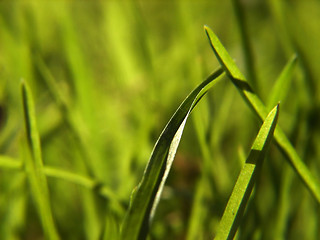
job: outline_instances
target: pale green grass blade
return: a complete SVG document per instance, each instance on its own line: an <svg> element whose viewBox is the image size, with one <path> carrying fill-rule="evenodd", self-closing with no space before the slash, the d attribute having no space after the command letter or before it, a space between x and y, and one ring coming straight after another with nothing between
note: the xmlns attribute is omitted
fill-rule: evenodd
<svg viewBox="0 0 320 240"><path fill-rule="evenodd" d="M163 186L167 177L183 131L187 118L192 110L198 102L208 90L211 87L222 77L223 73L222 69L218 69L196 88L184 101L177 110L161 134L156 144L152 153L148 164L146 168L142 179L132 196L132 200L126 216L123 222L121 233L121 238L124 240L145 239L148 233L149 225L153 216L161 194Z"/></svg>
<svg viewBox="0 0 320 240"><path fill-rule="evenodd" d="M37 207L46 239L59 239L59 238L54 222L51 209L49 193L47 184L47 180L44 174L42 157L41 150L40 140L37 128L35 114L35 110L31 92L27 83L23 81L21 86L25 124L26 133L28 145L28 151L30 155L25 156L25 165L27 173L31 187L33 197Z"/></svg>
<svg viewBox="0 0 320 240"><path fill-rule="evenodd" d="M21 169L23 165L22 162L10 157L2 155L0 155L0 168L3 169Z"/></svg>
<svg viewBox="0 0 320 240"><path fill-rule="evenodd" d="M120 200L116 194L109 188L100 183L96 180L89 178L90 177L80 175L69 171L63 170L53 167L43 166L43 172L47 177L51 177L70 182L91 190L96 191L102 196L106 198L113 204L115 208L119 213L124 214L124 210L122 205L120 204ZM0 168L4 170L23 170L23 165L22 161L17 160L13 158L6 156L0 155Z"/></svg>
<svg viewBox="0 0 320 240"><path fill-rule="evenodd" d="M220 137L223 136L226 127L227 119L231 116L230 108L234 101L232 89L228 87L227 92L223 92L224 98L223 103L219 103L219 109L217 113L213 114L213 118L209 120L212 125L211 134L211 140L208 140L207 131L210 129L204 129L205 127L200 118L202 113L199 109L192 115L199 145L202 152L202 159L203 159L200 178L197 182L192 204L191 212L189 218L186 239L189 240L195 240L206 239L208 238L205 232L209 233L212 232L212 224L208 223L208 209L211 205L210 202L219 199L223 199L231 190L233 186L233 182L227 167L229 167L230 162L224 161L226 160L221 153L222 145L223 144ZM212 220L217 223L213 225L217 226L218 220L216 217ZM209 96L204 100L208 100L210 96Z"/></svg>
<svg viewBox="0 0 320 240"><path fill-rule="evenodd" d="M278 104L269 114L262 125L258 134L253 144L249 155L240 173L233 190L226 207L219 226L218 232L215 238L220 240L225 239L233 239L239 226L248 201L253 188L255 183L258 172L262 165L262 163L273 136L274 130L276 126L278 117Z"/></svg>
<svg viewBox="0 0 320 240"><path fill-rule="evenodd" d="M280 102L285 99L285 97L289 90L291 83L293 72L294 71L297 60L297 56L293 55L286 65L285 67L276 81L270 94L268 100L267 108L270 109L277 103Z"/></svg>
<svg viewBox="0 0 320 240"><path fill-rule="evenodd" d="M59 108L66 124L71 131L74 139L77 143L81 152L82 158L86 166L86 171L87 169L89 175L94 175L94 172L92 164L92 157L88 148L88 146L84 141L85 138L83 132L81 131L82 127L76 120L74 114L72 114L71 106L70 105L63 95L56 81L52 75L50 71L43 61L43 59L38 55L36 59L36 65L42 75L44 80L47 85L49 92L53 98L55 102Z"/></svg>
<svg viewBox="0 0 320 240"><path fill-rule="evenodd" d="M203 161L203 165L202 169L207 172L205 175L211 175L213 179L216 190L218 195L224 195L228 189L232 184L230 180L229 174L226 167L220 158L214 160L216 161L212 161L213 158L212 153L217 154L218 150L216 153L212 148L208 142L206 134L207 133L204 125L201 120L201 116L198 111L197 113L193 114L192 119L194 122L194 126L196 133L197 137L197 141L199 144L202 156Z"/></svg>
<svg viewBox="0 0 320 240"><path fill-rule="evenodd" d="M74 183L83 187L97 192L102 196L108 199L113 208L119 215L123 215L124 213L124 209L122 205L120 204L120 200L118 197L111 189L95 180L88 177L77 174L67 171L51 167L44 167L44 172L48 177L52 177L60 179L66 181Z"/></svg>
<svg viewBox="0 0 320 240"><path fill-rule="evenodd" d="M191 213L189 220L187 235L186 239L189 240L200 240L205 239L204 234L205 230L204 223L207 213L208 210L206 205L202 203L207 200L208 196L208 189L210 186L210 179L208 179L208 177L206 173L202 172L202 174L197 184L197 185L194 196Z"/></svg>
<svg viewBox="0 0 320 240"><path fill-rule="evenodd" d="M261 119L265 118L267 114L266 108L262 102L259 98L253 91L248 83L246 79L240 71L218 38L213 32L212 30L207 27L204 28L206 32L213 50L217 58L231 80L240 92L248 104L256 113ZM293 167L298 175L314 197L320 204L320 186L318 181L311 173L304 163L300 158L296 151L280 127L277 127L274 136L276 141L278 145L289 161L289 162Z"/></svg>
<svg viewBox="0 0 320 240"><path fill-rule="evenodd" d="M281 189L279 198L279 202L277 206L276 212L276 216L274 220L274 224L272 229L271 236L272 239L286 239L286 234L287 224L289 220L290 216L290 210L292 207L292 205L290 197L290 189L294 175L293 171L289 166L285 166L283 170L283 174L280 185L280 189Z"/></svg>
<svg viewBox="0 0 320 240"><path fill-rule="evenodd" d="M17 173L12 176L14 176L11 181L6 183L6 187L1 189L2 191L0 197L0 206L3 206L5 209L1 211L0 239L9 239L7 240L19 239L17 236L19 231L25 227L26 218L26 214L28 194L26 186L26 175L23 173Z"/></svg>
<svg viewBox="0 0 320 240"><path fill-rule="evenodd" d="M83 127L79 121L77 121L77 116L73 113L70 105L61 92L61 90L55 80L47 66L45 64L39 55L36 60L37 66L43 77L48 87L48 89L54 100L61 112L65 122L74 140L79 146L79 150L81 153L81 159L84 163L86 167L83 171L87 174L96 178L98 178L97 166L95 165L97 162L94 153L94 149L91 149L91 145L86 144L86 137L83 131ZM95 239L101 234L102 230L97 208L94 203L94 193L83 190L82 192L84 209L85 215L86 235ZM62 179L75 182L78 184L85 184L81 186L89 187L89 189L94 189L96 184L96 180L93 186L90 184L80 176L63 173L60 171L55 169L46 173L55 174L55 177L64 178ZM124 211L118 202L116 198L108 198L116 195L109 189L103 186L98 192L109 199L112 206L115 207L115 211L120 214ZM80 164L76 162L75 164L76 168Z"/></svg>
<svg viewBox="0 0 320 240"><path fill-rule="evenodd" d="M104 231L104 235L103 240L107 240L111 239L113 240L117 240L120 238L119 233L120 233L119 228L119 223L116 218L112 215L111 214L107 214L106 217L106 219Z"/></svg>

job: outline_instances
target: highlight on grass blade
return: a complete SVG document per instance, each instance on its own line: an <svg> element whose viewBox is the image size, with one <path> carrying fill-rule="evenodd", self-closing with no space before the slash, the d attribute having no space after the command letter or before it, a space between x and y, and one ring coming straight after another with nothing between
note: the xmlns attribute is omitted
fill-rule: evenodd
<svg viewBox="0 0 320 240"><path fill-rule="evenodd" d="M23 107L25 124L26 134L28 145L26 148L24 159L25 159L25 166L30 185L31 186L32 196L34 199L42 225L46 239L51 239L55 240L59 238L54 222L51 208L50 203L49 192L47 184L47 180L45 176L44 172L41 149L40 140L37 128L35 113L34 104L30 88L26 82L22 80L21 86Z"/></svg>
<svg viewBox="0 0 320 240"><path fill-rule="evenodd" d="M246 102L255 112L260 118L262 120L266 117L267 113L267 109L260 99L251 88L246 79L234 62L218 38L211 29L205 26L205 30L210 42L212 48L215 54L221 65ZM314 177L299 156L287 137L280 127L277 127L274 136L278 146L280 147L282 153L284 153L287 159L309 191L317 201L320 204L320 184L318 180Z"/></svg>
<svg viewBox="0 0 320 240"><path fill-rule="evenodd" d="M267 148L269 147L277 123L279 108L279 104L271 110L261 127L259 132L253 144L249 155L239 175L228 202L222 217L219 227L218 232L215 238L220 240L225 239L233 239L239 226L242 217L246 207L248 201L256 180L256 178L262 165L263 160L265 156Z"/></svg>
<svg viewBox="0 0 320 240"><path fill-rule="evenodd" d="M218 38L209 27L205 26L205 31L210 41L210 44L217 57L218 60L222 67L226 72L229 75L236 79L241 80L245 80L244 76L241 72L236 65L234 61L228 53Z"/></svg>
<svg viewBox="0 0 320 240"><path fill-rule="evenodd" d="M193 91L190 94L183 102L172 117L161 134L154 148L143 176L142 180L132 195L132 201L122 224L121 235L121 239L126 240L139 240L144 239L147 237L149 226L158 203L162 190L164 184L171 167L185 124L190 113L199 101L210 88L222 78L223 74L222 69L219 69L212 74Z"/></svg>

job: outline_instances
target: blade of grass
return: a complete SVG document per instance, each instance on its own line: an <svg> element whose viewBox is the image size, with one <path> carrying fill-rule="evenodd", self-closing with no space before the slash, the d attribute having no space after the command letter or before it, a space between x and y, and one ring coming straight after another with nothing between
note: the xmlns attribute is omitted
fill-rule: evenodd
<svg viewBox="0 0 320 240"><path fill-rule="evenodd" d="M271 237L273 239L286 239L286 230L290 215L290 209L292 205L290 197L290 189L294 175L293 171L289 166L285 166L283 170L283 175L281 181L280 187L281 191L280 192L279 201L276 212L276 216L274 220L274 225Z"/></svg>
<svg viewBox="0 0 320 240"><path fill-rule="evenodd" d="M261 119L265 118L267 114L266 108L262 102L256 94L252 90L246 79L240 71L218 38L213 32L212 30L205 26L205 30L212 48L218 60L228 76L231 80L247 103L255 112ZM275 132L274 136L277 143L280 148L298 175L315 199L320 203L320 186L318 180L314 177L301 159L285 134L279 126L278 126Z"/></svg>
<svg viewBox="0 0 320 240"><path fill-rule="evenodd" d="M132 196L132 200L122 225L121 234L121 239L125 240L144 239L146 238L148 232L149 226L160 198L161 192L172 163L187 119L190 113L198 102L213 85L222 77L223 73L222 69L218 69L203 82L187 97L174 114L161 134L154 148L142 179Z"/></svg>
<svg viewBox="0 0 320 240"><path fill-rule="evenodd" d="M268 115L261 127L259 132L253 144L249 155L240 173L233 190L226 207L221 220L217 235L216 235L215 239L233 239L235 235L240 223L248 201L253 188L255 183L258 172L261 167L266 151L270 144L273 134L275 128L277 123L279 108L277 104Z"/></svg>
<svg viewBox="0 0 320 240"><path fill-rule="evenodd" d="M260 89L259 88L256 75L255 68L255 64L253 53L253 51L251 47L252 46L248 32L248 28L246 24L246 20L244 10L242 4L240 0L232 0L233 7L235 12L236 22L238 26L240 34L242 47L244 54L244 59L249 81L256 90Z"/></svg>
<svg viewBox="0 0 320 240"><path fill-rule="evenodd" d="M111 214L108 214L107 212L106 218L104 232L103 240L107 240L111 239L114 240L118 240L119 238L119 223L115 217Z"/></svg>
<svg viewBox="0 0 320 240"><path fill-rule="evenodd" d="M0 168L11 169L21 169L23 165L21 161L16 160L10 157L2 155L0 155Z"/></svg>
<svg viewBox="0 0 320 240"><path fill-rule="evenodd" d="M194 198L191 211L191 214L189 218L189 222L188 226L186 239L189 240L201 240L205 239L204 234L206 229L205 227L205 223L208 210L208 205L210 204L203 204L207 202L208 202L208 198L210 197L210 191L207 190L211 188L212 188L212 184L210 184L210 180L207 172L202 171L201 176L197 184L195 191Z"/></svg>
<svg viewBox="0 0 320 240"><path fill-rule="evenodd" d="M199 120L202 113L197 110L192 116L195 130L202 154L203 162L201 168L201 175L199 181L197 182L192 204L187 231L186 240L199 240L208 238L205 233L210 233L212 230L212 224L209 223L208 218L208 209L210 206L210 202L217 198L221 198L230 192L233 185L230 175L226 166L227 162L221 153L222 145L221 137L226 128L225 124L230 113L230 108L234 99L232 89L228 88L224 94L224 101L219 104L219 109L217 113L211 113L212 115L209 120L210 124L212 124L209 129L205 130L203 122ZM206 100L211 101L210 108L211 110L215 107L213 104L214 100L209 95ZM208 136L204 136L206 131L210 131L210 137L208 140ZM218 223L216 218L214 221Z"/></svg>
<svg viewBox="0 0 320 240"><path fill-rule="evenodd" d="M52 75L50 71L44 62L40 55L37 55L35 61L39 71L42 75L44 80L47 85L49 93L50 93L59 109L60 110L65 122L71 133L75 141L79 144L79 148L81 152L81 155L86 166L86 170L90 176L94 176L94 170L92 164L92 157L88 148L88 145L84 143L85 136L81 130L82 128L75 119L75 117L71 109L70 105L63 95L56 81Z"/></svg>
<svg viewBox="0 0 320 240"><path fill-rule="evenodd" d="M42 58L38 55L36 59L36 63L38 68L42 75L48 87L49 91L60 110L66 124L69 129L74 141L79 145L79 150L81 154L81 160L85 163L86 168L82 168L82 171L93 177L103 179L99 175L97 170L102 168L95 166L96 160L94 153L95 151L88 146L92 145L87 145L85 139L87 139L86 134L82 131L83 127L77 119L76 115L72 111L70 106L62 94L60 89L50 71L44 62ZM94 203L94 197L92 192L82 191L84 208L85 216L86 236L95 239L101 234L102 230L99 217L98 216L98 211ZM118 208L119 204L115 204L118 213L120 208ZM75 160L75 166L79 166L79 162ZM116 199L110 199L112 203L116 203ZM102 191L107 194L112 191Z"/></svg>
<svg viewBox="0 0 320 240"><path fill-rule="evenodd" d="M102 184L98 181L90 178L86 176L84 176L64 170L59 169L52 167L47 166L43 166L43 170L44 174L48 177L52 177L73 183L88 189L94 190L104 197L113 204L114 209L123 216L124 212L123 206L120 204L120 200L116 194L109 188ZM23 170L23 162L7 156L0 155L0 168L4 169L17 170Z"/></svg>
<svg viewBox="0 0 320 240"><path fill-rule="evenodd" d="M271 107L275 105L277 102L281 102L285 97L289 89L292 78L293 73L297 60L297 56L295 53L288 62L284 68L280 75L276 81L270 94L268 100L267 109L271 109Z"/></svg>
<svg viewBox="0 0 320 240"><path fill-rule="evenodd" d="M195 130L197 139L200 148L203 161L203 171L207 172L206 174L210 175L213 179L216 191L218 195L224 195L228 189L228 187L232 184L230 180L229 174L223 161L219 158L215 159L217 161L212 162L213 152L218 155L218 153L214 151L208 142L207 135L206 137L207 132L203 123L200 118L202 114L198 112L193 114L192 118L194 125Z"/></svg>
<svg viewBox="0 0 320 240"><path fill-rule="evenodd" d="M6 182L6 186L1 188L0 202L0 206L2 206L1 213L0 235L0 239L18 239L18 232L25 227L26 219L27 200L28 196L26 185L26 175L23 173L17 173L12 178L10 182Z"/></svg>
<svg viewBox="0 0 320 240"><path fill-rule="evenodd" d="M24 80L21 85L23 105L24 115L26 134L28 145L28 154L25 158L25 165L27 174L31 187L33 197L35 201L39 216L41 220L42 225L46 239L60 239L54 223L50 202L49 192L46 178L44 174L40 140L37 128L36 122L34 105L32 96L29 87Z"/></svg>

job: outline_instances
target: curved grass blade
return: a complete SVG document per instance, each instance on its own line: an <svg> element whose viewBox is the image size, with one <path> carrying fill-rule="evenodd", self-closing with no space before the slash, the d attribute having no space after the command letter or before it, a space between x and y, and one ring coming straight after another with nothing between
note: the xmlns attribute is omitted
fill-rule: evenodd
<svg viewBox="0 0 320 240"><path fill-rule="evenodd" d="M37 128L35 114L34 104L31 93L29 87L24 80L21 85L23 105L25 125L26 132L28 145L28 151L25 158L25 165L27 174L31 187L33 197L36 204L46 239L53 239L55 240L59 238L54 222L51 209L50 202L49 192L46 178L44 174L40 140Z"/></svg>
<svg viewBox="0 0 320 240"><path fill-rule="evenodd" d="M205 30L208 37L213 50L216 56L222 67L226 72L228 76L231 80L247 103L255 112L261 119L265 118L267 114L267 109L257 95L253 91L247 81L234 62L218 38L213 32L212 30L205 26ZM318 180L314 177L301 159L285 134L279 126L278 126L274 134L275 139L278 145L302 181L317 201L320 204L320 186Z"/></svg>
<svg viewBox="0 0 320 240"><path fill-rule="evenodd" d="M269 109L273 106L278 102L281 102L285 97L289 89L292 78L293 73L297 60L297 56L295 53L290 59L284 68L280 75L276 81L270 94L268 100L267 108Z"/></svg>
<svg viewBox="0 0 320 240"><path fill-rule="evenodd" d="M256 180L257 175L262 166L263 161L266 151L270 144L277 122L279 109L279 105L275 106L266 118L260 129L258 134L252 146L248 157L239 175L228 202L222 217L219 227L218 232L215 238L220 240L225 239L233 239L239 226L248 201Z"/></svg>
<svg viewBox="0 0 320 240"><path fill-rule="evenodd" d="M145 171L142 179L132 196L132 200L122 225L121 234L121 239L126 240L145 239L147 235L149 226L161 195L162 189L168 174L176 152L186 121L190 113L198 102L213 85L222 77L223 73L222 69L218 69L196 88L183 102L172 117L161 134L154 148Z"/></svg>

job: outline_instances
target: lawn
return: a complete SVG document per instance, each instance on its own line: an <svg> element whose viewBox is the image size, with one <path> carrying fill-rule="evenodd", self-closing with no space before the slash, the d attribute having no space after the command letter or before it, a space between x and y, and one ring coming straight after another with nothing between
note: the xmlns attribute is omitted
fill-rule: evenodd
<svg viewBox="0 0 320 240"><path fill-rule="evenodd" d="M166 240L249 239L318 239L320 231L320 94L319 42L320 2L315 0L297 1L272 0L264 1L182 1L28 1L0 1L0 239L43 239Z"/></svg>

